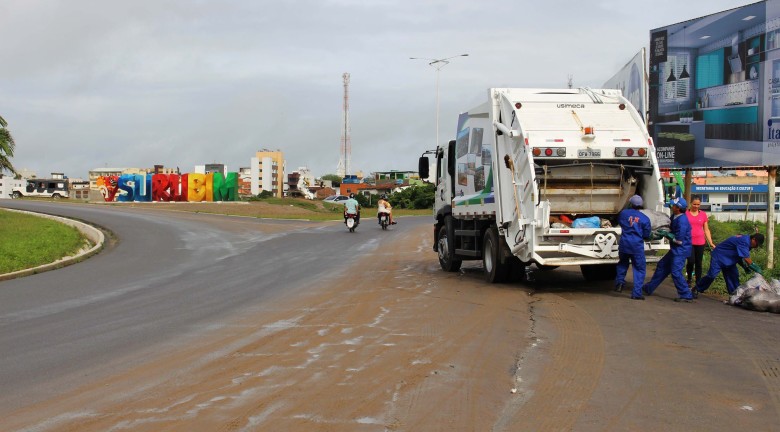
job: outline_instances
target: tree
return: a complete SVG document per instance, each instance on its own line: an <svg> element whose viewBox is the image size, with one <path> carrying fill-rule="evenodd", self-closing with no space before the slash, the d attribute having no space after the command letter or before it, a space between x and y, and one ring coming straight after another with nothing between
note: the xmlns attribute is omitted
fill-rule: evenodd
<svg viewBox="0 0 780 432"><path fill-rule="evenodd" d="M14 153L15 145L14 139L7 128L7 122L0 115L0 174L4 170L8 170L13 174L17 174L10 160Z"/></svg>
<svg viewBox="0 0 780 432"><path fill-rule="evenodd" d="M435 194L435 185L428 183L421 185L415 185L407 188L399 192L394 193L389 196L388 200L393 207L412 209L429 209L433 207Z"/></svg>
<svg viewBox="0 0 780 432"><path fill-rule="evenodd" d="M356 194L355 193L355 198L358 202L358 203L361 207L362 208L367 208L372 207L370 201L371 201L369 197L364 194L360 193Z"/></svg>
<svg viewBox="0 0 780 432"><path fill-rule="evenodd" d="M321 177L322 180L328 180L332 182L333 187L337 187L340 186L341 182L342 182L343 178L335 174L326 174Z"/></svg>

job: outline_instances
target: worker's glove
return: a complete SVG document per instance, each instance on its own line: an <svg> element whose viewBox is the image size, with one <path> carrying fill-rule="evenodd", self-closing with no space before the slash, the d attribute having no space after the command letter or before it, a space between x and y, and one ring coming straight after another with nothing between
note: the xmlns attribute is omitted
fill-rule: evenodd
<svg viewBox="0 0 780 432"><path fill-rule="evenodd" d="M748 267L747 263L743 260L739 260L741 261L738 261L738 265L739 265L744 269L746 273L749 273Z"/></svg>
<svg viewBox="0 0 780 432"><path fill-rule="evenodd" d="M752 263L746 267L748 271L753 271L759 274L763 273L762 272L762 269L757 264L753 263Z"/></svg>
<svg viewBox="0 0 780 432"><path fill-rule="evenodd" d="M675 238L674 234L664 230L657 230L656 233L661 238L666 238L670 240L670 241L674 241L676 239Z"/></svg>

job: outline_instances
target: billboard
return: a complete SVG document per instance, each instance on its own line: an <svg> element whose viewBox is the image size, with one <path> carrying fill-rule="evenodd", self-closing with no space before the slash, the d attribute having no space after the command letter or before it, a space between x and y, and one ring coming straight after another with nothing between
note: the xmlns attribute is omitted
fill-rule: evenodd
<svg viewBox="0 0 780 432"><path fill-rule="evenodd" d="M647 90L646 84L645 53L644 47L616 74L605 83L602 88L618 89L621 90L623 95L627 98L640 114L645 121L646 119L647 111L647 98L646 94Z"/></svg>
<svg viewBox="0 0 780 432"><path fill-rule="evenodd" d="M649 111L649 131L655 142L659 164L663 168L694 168L780 165L780 1L764 1L655 29L650 31L648 99Z"/></svg>

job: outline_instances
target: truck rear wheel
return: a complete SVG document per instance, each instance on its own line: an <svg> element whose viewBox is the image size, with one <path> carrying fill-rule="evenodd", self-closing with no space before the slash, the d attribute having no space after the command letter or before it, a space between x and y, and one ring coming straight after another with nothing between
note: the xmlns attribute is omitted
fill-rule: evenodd
<svg viewBox="0 0 780 432"><path fill-rule="evenodd" d="M463 261L454 257L454 229L452 221L450 217L447 217L444 224L440 227L438 237L438 255L441 268L448 272L455 272L459 270Z"/></svg>
<svg viewBox="0 0 780 432"><path fill-rule="evenodd" d="M510 273L511 267L507 262L502 261L502 248L496 227L490 227L485 233L483 240L483 264L486 280L491 283L500 283L506 281Z"/></svg>
<svg viewBox="0 0 780 432"><path fill-rule="evenodd" d="M581 272L586 281L591 281L614 280L616 276L616 264L603 264L599 265L581 265Z"/></svg>

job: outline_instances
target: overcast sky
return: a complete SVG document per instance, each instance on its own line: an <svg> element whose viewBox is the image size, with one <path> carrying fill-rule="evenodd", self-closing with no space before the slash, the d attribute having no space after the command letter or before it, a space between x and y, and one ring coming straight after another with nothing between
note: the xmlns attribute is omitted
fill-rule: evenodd
<svg viewBox="0 0 780 432"><path fill-rule="evenodd" d="M344 72L350 73L351 171L416 170L418 156L436 142L436 71L425 62L408 57L442 58L466 53L470 56L456 58L440 72L440 142L454 137L457 114L484 101L489 87L566 87L569 74L575 86L599 87L649 43L649 30L751 3L747 1L705 0L498 1L492 0L266 0L256 1L164 0L70 0L66 1L1 0L0 8L0 111L16 141L14 168L34 170L40 178L59 171L72 178L85 178L89 169L103 167L151 167L158 163L193 173L195 164L225 163L231 172L248 165L255 152L264 148L284 151L288 172L307 165L316 176L336 172L340 151Z"/></svg>

